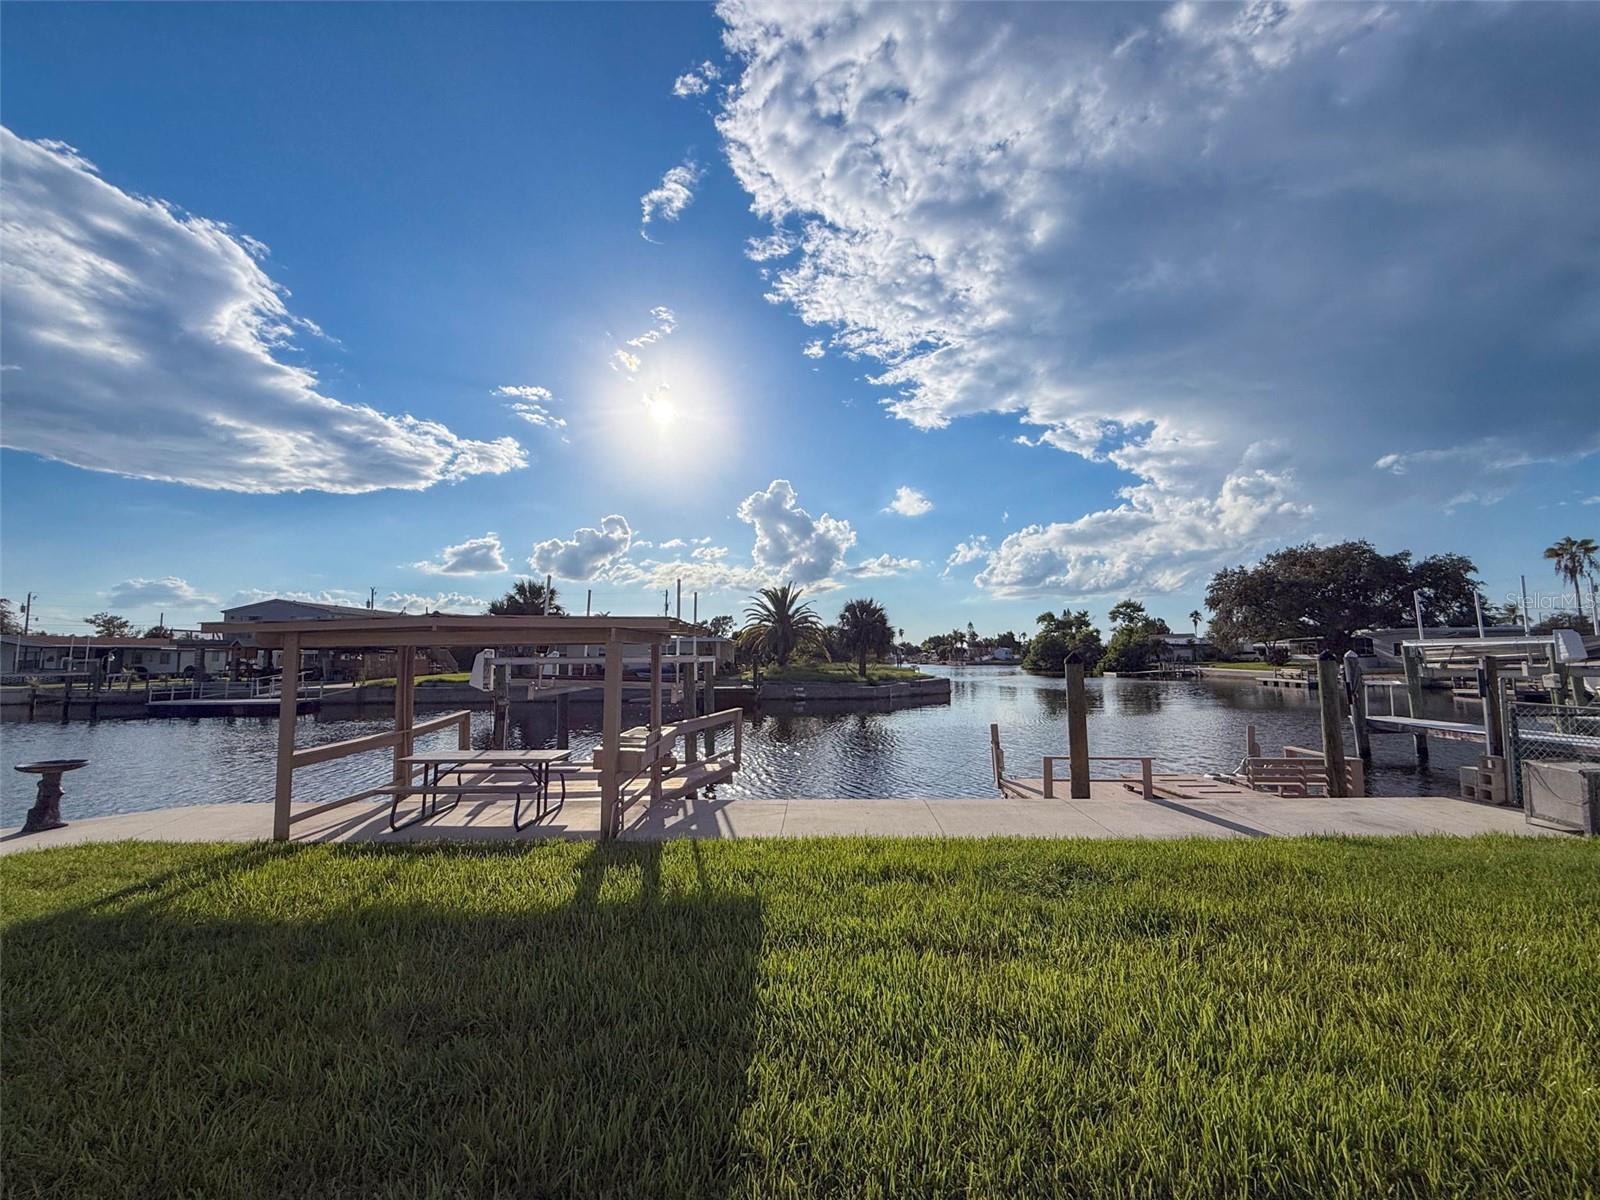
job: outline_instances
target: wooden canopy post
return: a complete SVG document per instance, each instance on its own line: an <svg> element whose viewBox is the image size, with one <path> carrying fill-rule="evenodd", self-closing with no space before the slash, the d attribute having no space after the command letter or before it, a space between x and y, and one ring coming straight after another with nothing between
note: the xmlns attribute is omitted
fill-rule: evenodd
<svg viewBox="0 0 1600 1200"><path fill-rule="evenodd" d="M602 840L615 838L619 832L620 818L620 785L619 754L620 748L623 670L623 645L619 631L612 629L608 635L604 665L602 739L599 756L601 791L600 831Z"/></svg>
<svg viewBox="0 0 1600 1200"><path fill-rule="evenodd" d="M290 809L292 800L296 721L298 706L298 670L290 671L287 666L292 660L298 668L299 654L299 636L289 632L283 636L282 651L285 668L280 677L280 696L274 802L273 839L286 841L290 833Z"/></svg>
<svg viewBox="0 0 1600 1200"><path fill-rule="evenodd" d="M1088 799L1091 793L1089 748L1087 734L1087 705L1084 663L1075 650L1066 657L1065 666L1070 765L1070 796L1074 799Z"/></svg>
<svg viewBox="0 0 1600 1200"><path fill-rule="evenodd" d="M662 647L660 641L652 640L650 644L650 681L649 726L650 734L653 739L659 739L662 725ZM661 788L662 768L659 756L660 750L658 745L655 758L650 767L650 790L652 803L661 800Z"/></svg>
<svg viewBox="0 0 1600 1200"><path fill-rule="evenodd" d="M1342 698L1338 663L1331 651L1325 649L1319 655L1317 661L1317 678L1327 797L1343 798L1349 795L1349 781L1342 735Z"/></svg>
<svg viewBox="0 0 1600 1200"><path fill-rule="evenodd" d="M398 648L395 653L396 675L394 704L395 710L395 727L398 734L394 748L393 781L396 785L407 785L410 781L409 766L402 761L413 752L413 736L411 730L414 722L415 662L413 649L409 646Z"/></svg>

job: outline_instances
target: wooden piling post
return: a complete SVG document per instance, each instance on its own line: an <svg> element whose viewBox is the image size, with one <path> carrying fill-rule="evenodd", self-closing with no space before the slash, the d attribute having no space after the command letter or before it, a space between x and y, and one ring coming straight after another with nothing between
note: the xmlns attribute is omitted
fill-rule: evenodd
<svg viewBox="0 0 1600 1200"><path fill-rule="evenodd" d="M1370 762L1372 756L1369 730L1367 726L1367 698L1363 668L1358 654L1353 650L1347 650L1343 658L1344 677L1350 704L1350 716L1354 741L1358 756L1364 762Z"/></svg>
<svg viewBox="0 0 1600 1200"><path fill-rule="evenodd" d="M1402 659L1410 717L1422 718L1423 667L1421 647L1402 645ZM1416 732L1413 737L1418 764L1426 764L1430 758L1426 733Z"/></svg>
<svg viewBox="0 0 1600 1200"><path fill-rule="evenodd" d="M1000 739L999 725L991 722L990 727L991 757L994 771L996 788L1004 792L1004 759Z"/></svg>
<svg viewBox="0 0 1600 1200"><path fill-rule="evenodd" d="M709 716L716 712L715 697L715 664L705 664L702 698L702 715ZM715 753L715 729L709 726L704 732L704 756L709 760Z"/></svg>
<svg viewBox="0 0 1600 1200"><path fill-rule="evenodd" d="M1326 787L1326 794L1332 798L1343 798L1349 794L1349 782L1342 733L1342 693L1340 685L1339 665L1331 651L1325 649L1319 654L1317 662L1317 676Z"/></svg>
<svg viewBox="0 0 1600 1200"><path fill-rule="evenodd" d="M491 674L493 693L493 713L492 744L494 749L505 749L508 738L509 716L509 667L504 665L492 665Z"/></svg>
<svg viewBox="0 0 1600 1200"><path fill-rule="evenodd" d="M569 749L570 729L569 697L566 692L560 692L556 698L556 746L560 749Z"/></svg>
<svg viewBox="0 0 1600 1200"><path fill-rule="evenodd" d="M1070 767L1070 796L1074 799L1088 799L1090 795L1090 761L1087 731L1087 705L1084 662L1075 650L1065 660Z"/></svg>

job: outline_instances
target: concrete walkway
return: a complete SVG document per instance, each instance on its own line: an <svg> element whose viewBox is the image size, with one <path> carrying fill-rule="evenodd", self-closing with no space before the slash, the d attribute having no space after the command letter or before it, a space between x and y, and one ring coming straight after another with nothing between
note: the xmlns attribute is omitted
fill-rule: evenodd
<svg viewBox="0 0 1600 1200"><path fill-rule="evenodd" d="M963 837L1228 838L1332 834L1373 836L1500 833L1545 836L1563 836L1526 823L1520 810L1439 797L1327 799L1231 798L1145 801L1116 785L1098 786L1090 800L968 799L698 799L629 810L624 837L632 839L837 836L848 835ZM358 803L294 824L295 841L530 841L550 837L592 839L599 835L599 804L594 799L571 799L539 824L520 833L512 831L510 803L467 798L452 812L393 834L387 827L387 808ZM129 839L172 841L250 841L270 836L271 805L248 803L174 808L73 821L65 828L27 836L13 833L0 838L0 854L83 842Z"/></svg>

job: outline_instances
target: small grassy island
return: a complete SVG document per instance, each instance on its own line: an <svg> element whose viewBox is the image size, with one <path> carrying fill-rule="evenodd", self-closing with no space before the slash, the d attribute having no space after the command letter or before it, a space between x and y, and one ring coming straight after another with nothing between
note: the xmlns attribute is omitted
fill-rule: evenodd
<svg viewBox="0 0 1600 1200"><path fill-rule="evenodd" d="M1161 843L863 840L343 847L106 844L19 854L3 859L6 1192L19 1196L201 1195L227 1197L513 1195L696 1197L1023 1196L1582 1196L1600 1191L1600 1007L1600 843L1576 841L1417 839Z"/></svg>

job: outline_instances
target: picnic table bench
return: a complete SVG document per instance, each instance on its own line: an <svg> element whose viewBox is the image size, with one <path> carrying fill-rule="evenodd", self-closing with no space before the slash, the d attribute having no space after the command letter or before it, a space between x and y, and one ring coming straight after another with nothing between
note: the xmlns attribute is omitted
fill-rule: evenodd
<svg viewBox="0 0 1600 1200"><path fill-rule="evenodd" d="M553 767L569 758L568 749L529 750L490 749L486 750L455 749L414 753L399 760L407 767L422 766L421 783L398 783L376 791L392 795L389 829L400 830L454 809L463 795L508 794L514 799L513 824L518 832L553 812L548 800ZM399 822L398 809L404 798L421 795L421 808L416 816ZM468 770L479 775L472 783L443 784L445 775L459 775ZM522 821L523 802L531 796L536 810L530 821ZM557 773L563 804L566 793L565 773ZM493 775L518 773L522 775L508 780L496 780ZM444 796L454 797L446 807L439 804Z"/></svg>

